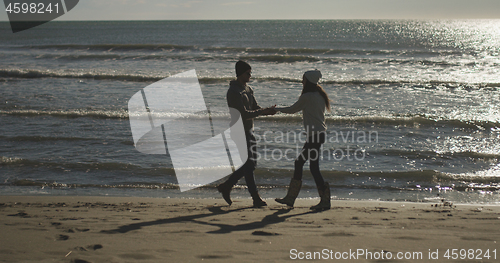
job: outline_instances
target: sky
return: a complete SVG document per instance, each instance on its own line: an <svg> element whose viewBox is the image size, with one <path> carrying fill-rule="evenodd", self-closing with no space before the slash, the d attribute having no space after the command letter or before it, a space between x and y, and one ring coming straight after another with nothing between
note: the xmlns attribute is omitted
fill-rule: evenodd
<svg viewBox="0 0 500 263"><path fill-rule="evenodd" d="M67 14L56 20L69 20L214 20L281 19L500 19L500 0L306 0L194 0L80 0L79 4ZM5 10L0 12L0 21L9 21Z"/></svg>

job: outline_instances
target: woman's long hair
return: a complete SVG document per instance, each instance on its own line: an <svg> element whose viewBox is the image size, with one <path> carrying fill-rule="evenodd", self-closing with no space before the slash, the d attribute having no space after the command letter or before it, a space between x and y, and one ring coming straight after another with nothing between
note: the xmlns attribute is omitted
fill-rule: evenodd
<svg viewBox="0 0 500 263"><path fill-rule="evenodd" d="M327 93L325 91L320 85L312 83L304 76L303 79L304 79L306 83L304 85L301 95L308 92L319 92L325 101L326 108L330 113L331 109L330 104L330 100Z"/></svg>

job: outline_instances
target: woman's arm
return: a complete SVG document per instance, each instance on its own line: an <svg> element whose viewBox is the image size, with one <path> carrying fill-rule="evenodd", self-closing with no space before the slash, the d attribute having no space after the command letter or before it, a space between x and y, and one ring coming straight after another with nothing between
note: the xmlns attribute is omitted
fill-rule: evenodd
<svg viewBox="0 0 500 263"><path fill-rule="evenodd" d="M308 97L304 94L300 96L297 102L296 102L292 105L288 107L276 107L275 110L281 112L291 114L298 112L304 109L306 105L307 100L306 97Z"/></svg>

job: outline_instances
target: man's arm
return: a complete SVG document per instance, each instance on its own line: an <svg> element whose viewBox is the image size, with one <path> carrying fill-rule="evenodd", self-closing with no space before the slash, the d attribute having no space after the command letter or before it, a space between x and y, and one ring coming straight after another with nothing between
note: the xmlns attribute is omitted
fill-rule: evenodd
<svg viewBox="0 0 500 263"><path fill-rule="evenodd" d="M259 105L259 108L255 110L251 110L246 108L244 104L243 100L240 94L237 92L230 90L229 90L227 94L227 102L229 107L237 109L241 114L242 115L242 119L251 119L257 117L261 115L265 109L262 109Z"/></svg>
<svg viewBox="0 0 500 263"><path fill-rule="evenodd" d="M249 87L249 88L251 92L250 94L252 98L252 100L251 100L253 103L251 108L255 110L260 109L261 109L263 108L259 105L258 104L256 99L255 98L254 94L253 89Z"/></svg>
<svg viewBox="0 0 500 263"><path fill-rule="evenodd" d="M252 109L260 109L262 110L260 114L261 115L273 115L277 113L277 112L275 109L276 105L267 108L263 108L259 105L258 104L256 99L255 98L253 91L253 89L249 88L251 91L252 100L253 102Z"/></svg>

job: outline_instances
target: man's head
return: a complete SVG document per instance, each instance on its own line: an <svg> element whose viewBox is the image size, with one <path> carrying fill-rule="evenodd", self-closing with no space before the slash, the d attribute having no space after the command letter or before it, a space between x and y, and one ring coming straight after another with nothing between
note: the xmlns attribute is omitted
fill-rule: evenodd
<svg viewBox="0 0 500 263"><path fill-rule="evenodd" d="M235 68L236 72L237 80L244 84L248 82L249 82L251 75L251 66L247 63L241 60L236 63Z"/></svg>

